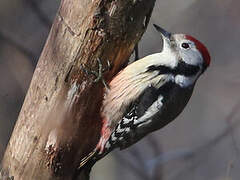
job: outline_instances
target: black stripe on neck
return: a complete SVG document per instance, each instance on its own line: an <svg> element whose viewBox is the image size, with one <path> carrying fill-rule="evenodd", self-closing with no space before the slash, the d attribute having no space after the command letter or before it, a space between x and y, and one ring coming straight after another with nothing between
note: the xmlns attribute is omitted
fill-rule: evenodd
<svg viewBox="0 0 240 180"><path fill-rule="evenodd" d="M192 76L196 75L200 70L200 67L198 66L190 65L182 61L179 61L178 66L172 69L172 68L165 66L162 65L156 66L155 65L149 66L147 71L159 71L159 75L162 74L170 74L177 75Z"/></svg>

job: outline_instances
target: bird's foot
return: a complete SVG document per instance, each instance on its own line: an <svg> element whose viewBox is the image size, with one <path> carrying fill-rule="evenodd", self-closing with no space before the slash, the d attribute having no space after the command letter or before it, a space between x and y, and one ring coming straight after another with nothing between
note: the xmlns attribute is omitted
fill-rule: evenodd
<svg viewBox="0 0 240 180"><path fill-rule="evenodd" d="M96 71L91 70L90 68L81 66L82 70L87 74L90 75L94 75L96 78L92 81L95 83L100 82L98 81L102 81L102 82L106 89L109 89L109 87L103 77L103 74L111 69L112 65L111 65L110 61L107 61L107 66L108 67L104 68L100 59L99 58L97 59L98 65L98 70Z"/></svg>

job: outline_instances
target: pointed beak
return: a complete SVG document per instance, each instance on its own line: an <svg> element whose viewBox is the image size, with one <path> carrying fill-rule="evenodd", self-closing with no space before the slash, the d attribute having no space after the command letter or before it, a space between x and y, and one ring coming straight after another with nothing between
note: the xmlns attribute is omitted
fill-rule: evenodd
<svg viewBox="0 0 240 180"><path fill-rule="evenodd" d="M157 31L161 33L162 36L166 39L170 40L171 36L171 34L172 33L168 32L162 28L155 24L152 25L156 28Z"/></svg>

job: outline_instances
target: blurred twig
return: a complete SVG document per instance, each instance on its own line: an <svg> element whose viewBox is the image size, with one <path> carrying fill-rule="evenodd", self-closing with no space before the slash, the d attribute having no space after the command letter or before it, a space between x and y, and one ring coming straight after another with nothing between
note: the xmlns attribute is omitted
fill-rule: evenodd
<svg viewBox="0 0 240 180"><path fill-rule="evenodd" d="M193 159L192 158L197 156L197 155L205 153L206 155L209 151L209 149L215 147L215 145L219 143L220 142L234 130L239 126L240 122L240 120L239 120L234 123L233 123L228 127L221 133L213 139L207 143L189 152L189 159ZM199 163L195 163L191 165L191 167L181 169L176 173L173 174L171 179L178 179L180 174L184 174L190 171L191 171L199 165L204 159L201 159ZM235 116L238 112L240 108L240 104L239 102L232 110L232 112L225 118L229 121L232 121Z"/></svg>
<svg viewBox="0 0 240 180"><path fill-rule="evenodd" d="M0 38L4 41L6 42L10 45L14 47L29 58L29 59L34 60L36 57L36 55L28 49L24 47L23 48L23 44L17 42L12 38L4 33L0 31ZM35 13L44 26L46 26L49 30L50 28L52 23L47 16L43 12L36 1L32 0L24 0L25 3L28 4L33 11L33 13Z"/></svg>
<svg viewBox="0 0 240 180"><path fill-rule="evenodd" d="M220 134L212 140L207 143L196 149L194 153L195 153L195 154L203 151L208 148L212 147L218 143L225 137L228 135L239 126L240 122L240 121L235 121L237 122L233 123ZM232 121L234 117L238 112L238 111L240 108L240 103L238 104L234 107L232 111L226 118L228 121Z"/></svg>
<svg viewBox="0 0 240 180"><path fill-rule="evenodd" d="M232 124L232 120L234 115L234 112L237 112L238 108L239 110L240 104L239 102L232 110L232 111L229 116L229 117L226 118L227 124L228 122L228 126L231 130L230 133L234 148L236 152L237 157L240 161L239 154L240 156L240 151L238 146L237 143L236 139L234 135L234 129Z"/></svg>
<svg viewBox="0 0 240 180"><path fill-rule="evenodd" d="M29 5L33 12L34 13L35 13L44 26L46 26L49 30L50 28L52 23L48 16L45 14L39 6L38 1L32 0L24 0L25 3Z"/></svg>
<svg viewBox="0 0 240 180"><path fill-rule="evenodd" d="M124 167L130 170L130 172L131 172L141 179L144 180L149 180L152 178L149 178L149 177L145 171L144 167L140 168L139 168L135 166L129 161L123 158L123 156L118 153L116 153L115 156L116 158L123 166Z"/></svg>
<svg viewBox="0 0 240 180"><path fill-rule="evenodd" d="M144 160L141 155L141 153L142 152L138 151L138 149L134 147L135 148L132 148L128 151L131 156L135 158L135 162L136 160L139 168L140 167L144 168L145 165Z"/></svg>
<svg viewBox="0 0 240 180"><path fill-rule="evenodd" d="M153 166L157 163L152 163L151 165L152 160L151 162L147 160L142 157L139 149L134 147L127 152L132 156L130 157L134 157L134 161L136 165L135 166L132 162L127 159L123 158L121 154L117 153L116 156L116 157L119 161L121 163L128 169L133 173L140 177L140 178L145 180L147 179L151 180L156 179L160 180L162 178L160 177L159 176L159 171L157 172L156 170L160 168L160 166L156 167ZM155 139L151 136L149 136L147 142L149 146L148 146L153 152L154 159L161 152L159 148Z"/></svg>
<svg viewBox="0 0 240 180"><path fill-rule="evenodd" d="M23 46L22 44L18 43L10 37L6 35L2 32L0 30L0 39L1 39L7 43L15 48L26 56L30 59L32 60L36 58L36 55L28 49L24 47Z"/></svg>
<svg viewBox="0 0 240 180"><path fill-rule="evenodd" d="M225 179L228 180L230 180L230 174L231 170L233 167L234 161L232 160L230 161L229 162L227 168L226 175Z"/></svg>
<svg viewBox="0 0 240 180"><path fill-rule="evenodd" d="M153 151L153 155L156 156L157 156L161 153L161 149L159 148L159 144L158 143L154 137L155 136L151 135L149 136L148 137L147 142L148 142L150 146L152 151Z"/></svg>
<svg viewBox="0 0 240 180"><path fill-rule="evenodd" d="M145 164L145 166L149 175L153 180L158 179L158 180L162 179L162 167L160 166L155 166L152 164L154 166L151 166L151 161L146 161ZM147 141L149 145L150 146L153 153L153 157L155 157L152 159L156 159L159 155L159 154L163 154L161 152L160 146L159 148L158 140L157 142L153 135L149 135Z"/></svg>

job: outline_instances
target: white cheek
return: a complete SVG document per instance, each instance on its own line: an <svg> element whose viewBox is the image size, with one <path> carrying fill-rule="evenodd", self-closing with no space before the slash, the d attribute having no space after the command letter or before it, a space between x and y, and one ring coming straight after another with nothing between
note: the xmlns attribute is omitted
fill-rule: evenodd
<svg viewBox="0 0 240 180"><path fill-rule="evenodd" d="M193 65L199 65L203 63L203 59L200 53L198 52L200 51L195 50L191 49L193 50L182 50L180 54L180 57L181 55L183 61L188 64Z"/></svg>

